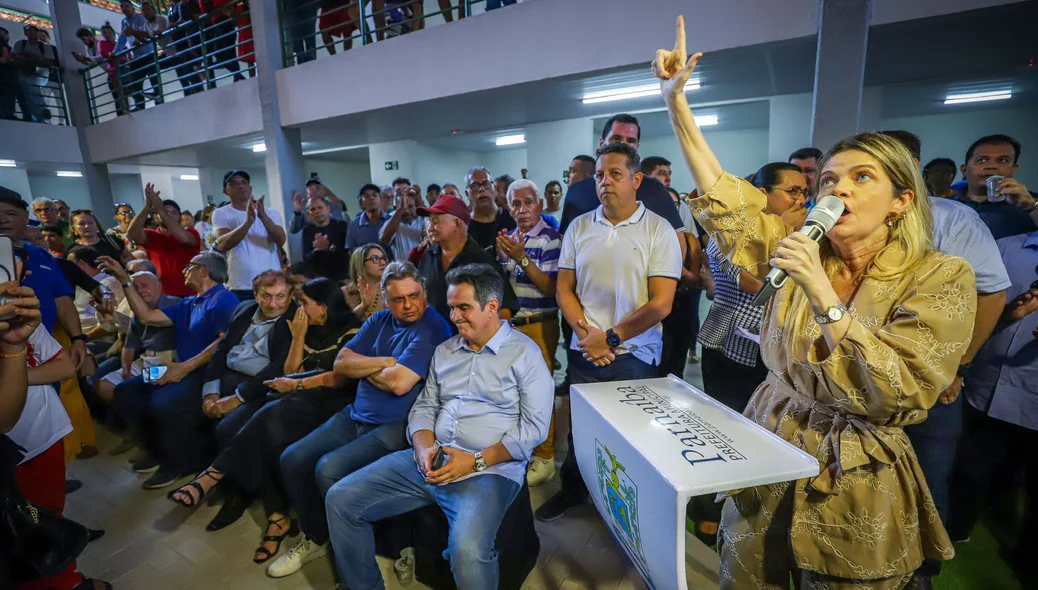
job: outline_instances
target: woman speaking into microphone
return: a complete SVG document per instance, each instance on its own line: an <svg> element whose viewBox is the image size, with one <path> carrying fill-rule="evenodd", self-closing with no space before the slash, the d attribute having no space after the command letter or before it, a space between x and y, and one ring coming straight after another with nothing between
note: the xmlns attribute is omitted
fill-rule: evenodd
<svg viewBox="0 0 1038 590"><path fill-rule="evenodd" d="M701 54L686 58L683 20L679 16L674 50L659 50L653 64L684 157L702 196L693 202L693 212L727 259L760 280L775 266L790 277L763 309L761 354L770 374L748 402L744 415L818 459L821 471L818 477L728 492L721 523L721 588L789 588L791 577L805 588L888 590L908 587L923 558L951 559L953 547L938 517L916 456L902 427L924 421L939 394L952 382L971 335L976 305L975 277L967 262L931 249L932 222L925 184L908 151L895 140L878 134L864 133L835 144L819 163L818 198L834 195L844 202L845 212L818 243L784 225L780 217L766 213L766 196L747 182L723 170L694 121L683 90Z"/></svg>

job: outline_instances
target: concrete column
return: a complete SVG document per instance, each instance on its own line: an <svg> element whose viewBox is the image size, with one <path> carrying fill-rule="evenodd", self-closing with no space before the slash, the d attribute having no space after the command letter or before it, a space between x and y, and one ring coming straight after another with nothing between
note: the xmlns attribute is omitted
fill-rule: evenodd
<svg viewBox="0 0 1038 590"><path fill-rule="evenodd" d="M768 162L784 162L793 151L811 145L812 95L807 93L776 96L769 99L770 109L768 143Z"/></svg>
<svg viewBox="0 0 1038 590"><path fill-rule="evenodd" d="M820 0L818 39L812 111L811 144L824 151L838 141L857 132L859 128L868 31L871 15L871 0Z"/></svg>
<svg viewBox="0 0 1038 590"><path fill-rule="evenodd" d="M266 202L280 212L285 220L286 231L293 211L292 192L303 190L305 181L301 136L299 129L282 128L276 74L283 66L280 21L276 2L250 2L257 73L257 78L264 128L263 135L267 149L265 155L265 168L269 193ZM301 247L293 240L289 240L289 256L296 261L301 258Z"/></svg>
<svg viewBox="0 0 1038 590"><path fill-rule="evenodd" d="M82 172L90 195L91 207L99 219L112 219L114 215L114 202L106 164L93 164L85 131L90 122L89 104L84 79L78 70L78 63L70 55L71 48L82 45L75 36L76 31L82 26L80 15L80 2L76 0L50 0L51 14L54 25L54 34L52 39L58 48L60 62L63 66L63 76L67 106L72 125L76 126L78 139L83 161Z"/></svg>
<svg viewBox="0 0 1038 590"><path fill-rule="evenodd" d="M369 145L369 161L371 173L371 182L381 186L390 184L395 178L402 177L408 178L413 182L431 182L416 178L417 167L416 162L418 149L417 142L409 140L373 144ZM394 169L387 169L387 165L395 165Z"/></svg>
<svg viewBox="0 0 1038 590"><path fill-rule="evenodd" d="M594 127L592 118L580 118L527 125L525 129L527 158L528 177L535 182L542 191L547 183L552 180L557 180L565 185L563 175L574 157L582 154L593 155L596 143L594 136Z"/></svg>

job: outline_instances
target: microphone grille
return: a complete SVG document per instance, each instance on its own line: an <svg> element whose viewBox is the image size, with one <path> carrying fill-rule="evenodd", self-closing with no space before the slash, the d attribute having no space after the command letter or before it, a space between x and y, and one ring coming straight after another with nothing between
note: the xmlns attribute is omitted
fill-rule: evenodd
<svg viewBox="0 0 1038 590"><path fill-rule="evenodd" d="M833 227L844 212L845 206L842 200L832 194L819 200L809 213L805 223L813 223L822 226L827 231Z"/></svg>

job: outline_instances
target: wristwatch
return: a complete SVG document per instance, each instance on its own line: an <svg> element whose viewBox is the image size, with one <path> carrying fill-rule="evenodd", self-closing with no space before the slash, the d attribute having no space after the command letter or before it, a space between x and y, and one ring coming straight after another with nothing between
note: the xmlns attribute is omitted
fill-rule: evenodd
<svg viewBox="0 0 1038 590"><path fill-rule="evenodd" d="M619 347L621 344L621 338L617 335L613 329L606 330L606 339L607 345L613 348Z"/></svg>
<svg viewBox="0 0 1038 590"><path fill-rule="evenodd" d="M74 342L79 341L83 342L87 342L88 338L85 334L80 334L73 336L69 336L70 341Z"/></svg>
<svg viewBox="0 0 1038 590"><path fill-rule="evenodd" d="M519 265L523 268L525 268L529 266L530 262L529 258L525 256L519 261Z"/></svg>
<svg viewBox="0 0 1038 590"><path fill-rule="evenodd" d="M818 324L826 324L838 322L842 319L847 312L846 306L842 304L838 305L832 306L823 311L822 315L816 315L815 319Z"/></svg>
<svg viewBox="0 0 1038 590"><path fill-rule="evenodd" d="M957 371L957 376L964 379L968 377L972 367L972 363L963 363L958 366Z"/></svg>
<svg viewBox="0 0 1038 590"><path fill-rule="evenodd" d="M132 281L129 281L120 285L125 290L131 288L133 285Z"/></svg>
<svg viewBox="0 0 1038 590"><path fill-rule="evenodd" d="M298 379L297 382L295 390L297 391L301 391L305 390L305 387L302 379Z"/></svg>
<svg viewBox="0 0 1038 590"><path fill-rule="evenodd" d="M487 469L488 465L481 452L477 452L474 454L475 460L475 464L474 468L476 472L481 472Z"/></svg>

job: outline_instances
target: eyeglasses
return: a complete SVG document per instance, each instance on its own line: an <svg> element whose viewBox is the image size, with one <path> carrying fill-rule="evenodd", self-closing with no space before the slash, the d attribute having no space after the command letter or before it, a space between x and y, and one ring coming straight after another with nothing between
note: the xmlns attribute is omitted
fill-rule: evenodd
<svg viewBox="0 0 1038 590"><path fill-rule="evenodd" d="M373 256L366 258L364 262L371 262L377 264L384 261L389 262L388 256L378 255L373 255Z"/></svg>
<svg viewBox="0 0 1038 590"><path fill-rule="evenodd" d="M798 187L787 188L781 187L772 187L773 190L779 190L785 192L795 198L803 196L806 197L807 195L807 191Z"/></svg>
<svg viewBox="0 0 1038 590"><path fill-rule="evenodd" d="M485 181L481 182L474 182L467 185L468 189L473 190L479 190L481 189L486 190L490 190L494 188L494 184L489 181Z"/></svg>

